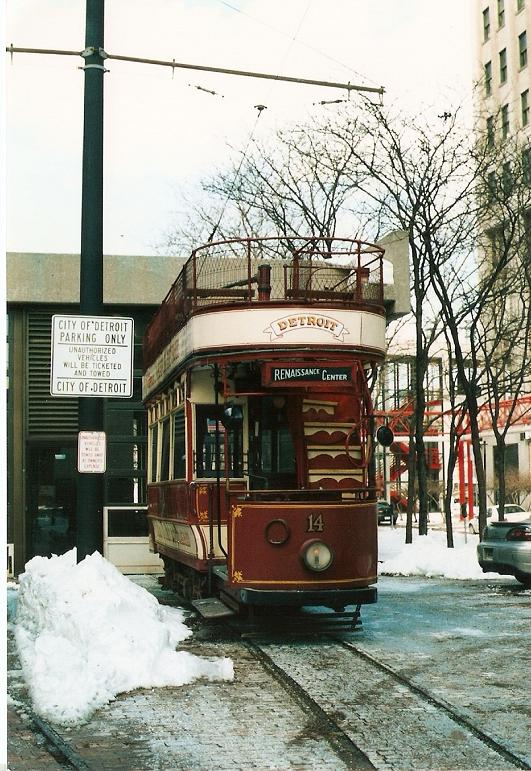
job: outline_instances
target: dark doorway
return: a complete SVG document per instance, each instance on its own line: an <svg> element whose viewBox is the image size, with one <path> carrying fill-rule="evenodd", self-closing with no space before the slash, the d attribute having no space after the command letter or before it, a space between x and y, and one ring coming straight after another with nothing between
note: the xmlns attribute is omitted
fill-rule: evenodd
<svg viewBox="0 0 531 771"><path fill-rule="evenodd" d="M75 546L76 538L75 524L76 498L75 476L77 463L75 447L62 444L28 447L28 512L30 535L30 558L37 555L46 556L53 554L62 554Z"/></svg>

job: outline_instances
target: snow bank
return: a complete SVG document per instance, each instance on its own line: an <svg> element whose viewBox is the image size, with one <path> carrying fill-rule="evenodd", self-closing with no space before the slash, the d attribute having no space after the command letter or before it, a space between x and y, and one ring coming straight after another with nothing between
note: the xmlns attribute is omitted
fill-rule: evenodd
<svg viewBox="0 0 531 771"><path fill-rule="evenodd" d="M401 528L385 530L379 527L378 539L380 567L378 572L382 575L441 577L452 579L501 579L500 575L493 573L483 573L477 560L476 547L479 540L477 536L469 535L466 542L463 533L454 533L454 548L450 549L446 548L446 532L430 530L426 536L420 536L414 532L412 544L405 544L405 530Z"/></svg>
<svg viewBox="0 0 531 771"><path fill-rule="evenodd" d="M76 549L61 556L36 557L26 564L26 573L21 575L15 629L16 640L24 674L36 713L63 725L87 720L93 711L110 701L119 693L142 687L181 686L202 677L211 680L233 680L233 662L228 658L204 659L174 648L192 632L183 624L183 611L162 606L144 589L134 584L97 552L76 564Z"/></svg>

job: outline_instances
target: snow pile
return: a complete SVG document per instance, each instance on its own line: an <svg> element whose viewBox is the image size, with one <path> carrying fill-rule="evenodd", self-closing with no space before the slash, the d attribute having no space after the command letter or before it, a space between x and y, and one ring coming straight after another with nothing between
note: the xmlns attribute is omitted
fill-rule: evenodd
<svg viewBox="0 0 531 771"><path fill-rule="evenodd" d="M162 606L144 589L135 585L97 552L76 564L76 549L61 556L36 557L26 564L26 573L21 575L15 629L16 640L24 674L36 713L57 723L70 724L88 719L93 711L110 701L119 693L141 688L184 685L200 678L212 680L233 680L233 662L228 658L204 659L174 648L192 632L183 624L183 611Z"/></svg>
<svg viewBox="0 0 531 771"><path fill-rule="evenodd" d="M379 574L384 575L443 577L453 579L501 579L500 575L493 573L483 573L477 559L476 550L478 536L468 535L466 541L463 533L454 533L454 548L450 549L446 547L446 532L430 530L426 536L419 536L417 532L413 532L413 544L405 544L405 530L401 528L385 530L379 527L378 539L379 553Z"/></svg>

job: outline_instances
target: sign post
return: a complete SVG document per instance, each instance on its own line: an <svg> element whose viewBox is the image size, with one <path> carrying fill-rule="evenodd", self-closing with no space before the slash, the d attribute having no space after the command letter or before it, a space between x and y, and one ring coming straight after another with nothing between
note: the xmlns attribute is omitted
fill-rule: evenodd
<svg viewBox="0 0 531 771"><path fill-rule="evenodd" d="M103 137L105 52L104 47L104 0L86 0L85 50L81 53L84 59L84 114L82 180L80 267L80 314L99 316L103 311ZM76 532L77 562L95 551L103 552L103 479L101 474L81 474L77 477L77 511ZM84 431L101 431L103 427L103 397L89 398L82 396L79 400L79 430Z"/></svg>

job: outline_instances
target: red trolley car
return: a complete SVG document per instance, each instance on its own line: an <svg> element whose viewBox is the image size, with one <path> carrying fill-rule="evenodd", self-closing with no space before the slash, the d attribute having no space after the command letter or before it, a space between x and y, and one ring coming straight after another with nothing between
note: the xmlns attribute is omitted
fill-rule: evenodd
<svg viewBox="0 0 531 771"><path fill-rule="evenodd" d="M148 410L148 512L151 546L164 560L166 580L181 596L189 600L215 595L230 608L323 606L338 611L376 601L377 559L377 515L372 453L374 429L369 385L383 356L386 320L382 247L349 238L244 239L211 243L194 250L147 329L144 344L143 396Z"/></svg>

